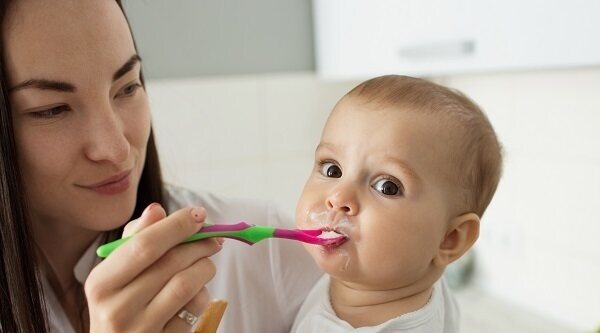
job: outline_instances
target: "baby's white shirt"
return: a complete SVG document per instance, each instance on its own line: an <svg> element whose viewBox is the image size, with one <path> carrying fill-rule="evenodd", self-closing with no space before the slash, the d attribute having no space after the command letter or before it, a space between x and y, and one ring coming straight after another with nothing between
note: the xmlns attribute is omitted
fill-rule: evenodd
<svg viewBox="0 0 600 333"><path fill-rule="evenodd" d="M415 311L407 313L376 326L356 328L352 327L349 323L337 317L331 305L329 293L330 277L326 274L315 285L304 302L297 316L291 332L296 333L320 333L324 332L331 333L345 332L360 333L389 333L393 332L414 333L459 333L459 312L458 307L445 281L442 277L434 284L431 296L426 305Z"/></svg>

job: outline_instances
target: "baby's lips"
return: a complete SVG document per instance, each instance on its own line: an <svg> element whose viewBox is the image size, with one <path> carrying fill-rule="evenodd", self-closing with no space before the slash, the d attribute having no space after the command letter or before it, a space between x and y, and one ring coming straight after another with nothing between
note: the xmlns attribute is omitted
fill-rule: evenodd
<svg viewBox="0 0 600 333"><path fill-rule="evenodd" d="M348 240L348 236L331 229L326 230L325 228L322 233L318 236L316 236L324 241L323 245L329 247L336 247L341 245Z"/></svg>
<svg viewBox="0 0 600 333"><path fill-rule="evenodd" d="M318 237L322 239L333 239L341 237L346 237L346 235L344 235L332 229L330 229L326 228L328 229L323 229L323 231Z"/></svg>

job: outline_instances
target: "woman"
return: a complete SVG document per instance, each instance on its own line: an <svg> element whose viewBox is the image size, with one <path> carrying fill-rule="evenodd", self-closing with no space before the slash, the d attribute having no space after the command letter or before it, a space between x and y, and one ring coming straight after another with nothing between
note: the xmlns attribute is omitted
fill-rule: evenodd
<svg viewBox="0 0 600 333"><path fill-rule="evenodd" d="M0 276L0 332L106 332L110 331L185 332L192 329L185 315L200 316L210 296L228 299L230 303L220 328L222 332L287 332L300 303L319 274L300 247L290 242L267 242L251 247L231 240L225 246L215 239L180 245L180 241L198 230L206 217L215 222L234 222L241 219L263 224L279 224L287 222L267 206L242 202L223 201L215 197L163 186L151 128L150 110L141 72L141 61L120 3L112 0L0 1L2 36L0 47L0 197L1 201ZM136 237L99 264L93 252L99 244L121 236L125 222L141 216L127 226L125 234L136 233Z"/></svg>

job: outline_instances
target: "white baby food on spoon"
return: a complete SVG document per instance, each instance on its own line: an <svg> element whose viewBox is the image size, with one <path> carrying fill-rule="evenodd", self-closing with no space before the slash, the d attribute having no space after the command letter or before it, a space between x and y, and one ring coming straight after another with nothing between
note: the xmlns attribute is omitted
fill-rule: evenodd
<svg viewBox="0 0 600 333"><path fill-rule="evenodd" d="M328 231L326 231L317 236L318 238L327 239L333 239L341 237L344 237L344 235L332 230Z"/></svg>

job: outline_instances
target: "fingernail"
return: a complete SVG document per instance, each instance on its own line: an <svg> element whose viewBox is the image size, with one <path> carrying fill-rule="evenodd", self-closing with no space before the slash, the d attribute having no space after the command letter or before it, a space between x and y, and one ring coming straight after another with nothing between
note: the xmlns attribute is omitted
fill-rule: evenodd
<svg viewBox="0 0 600 333"><path fill-rule="evenodd" d="M221 237L216 237L215 239L219 245L222 245L225 241L225 239Z"/></svg>
<svg viewBox="0 0 600 333"><path fill-rule="evenodd" d="M199 223L204 222L204 220L206 216L206 210L203 208L192 208L191 211L191 215L194 220Z"/></svg>
<svg viewBox="0 0 600 333"><path fill-rule="evenodd" d="M146 207L142 214L142 216L146 215L147 214L153 209L158 206L160 206L160 204L155 202Z"/></svg>

